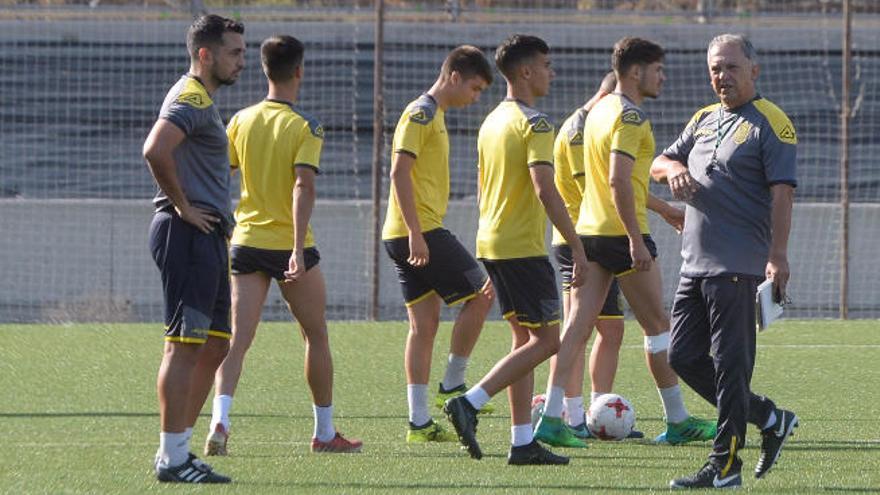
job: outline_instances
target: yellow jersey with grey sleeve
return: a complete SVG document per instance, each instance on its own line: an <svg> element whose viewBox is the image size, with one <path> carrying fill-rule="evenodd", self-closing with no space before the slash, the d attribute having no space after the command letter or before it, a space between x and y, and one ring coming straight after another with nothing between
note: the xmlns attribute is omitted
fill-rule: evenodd
<svg viewBox="0 0 880 495"><path fill-rule="evenodd" d="M402 114L395 129L393 141L393 153L403 153L411 156L416 159L411 172L416 209L422 233L442 227L448 204L449 192L449 142L445 122L445 114L431 95L424 94L408 105ZM389 200L382 235L383 240L408 237L409 233L392 186L389 192Z"/></svg>
<svg viewBox="0 0 880 495"><path fill-rule="evenodd" d="M231 244L271 250L292 250L294 245L292 203L292 193L296 179L295 167L307 167L319 172L324 132L319 122L289 102L268 99L240 111L232 117L227 127L231 166L239 168L241 179L241 197L235 212L236 225ZM307 226L305 248L314 247L315 243L311 227Z"/></svg>
<svg viewBox="0 0 880 495"><path fill-rule="evenodd" d="M610 186L610 159L612 153L619 153L634 159L634 165L631 177L637 219L641 234L650 234L646 206L651 165L655 150L655 143L651 124L643 110L621 93L612 93L599 101L587 115L584 128L584 157L586 170L584 196L575 230L579 235L600 236L625 236L627 233L615 207Z"/></svg>
<svg viewBox="0 0 880 495"><path fill-rule="evenodd" d="M546 213L534 190L529 169L533 166L552 166L553 158L554 128L546 115L516 100L503 100L485 119L478 133L478 157L480 192L480 214L477 238L477 258L491 260L499 260L548 256L545 243Z"/></svg>
<svg viewBox="0 0 880 495"><path fill-rule="evenodd" d="M587 114L587 110L582 107L567 118L560 128L554 144L554 178L555 184L562 198L569 216L573 223L577 222L583 195L582 187L577 178L584 175L583 136L583 130ZM556 246L567 244L558 229L553 226L551 245Z"/></svg>

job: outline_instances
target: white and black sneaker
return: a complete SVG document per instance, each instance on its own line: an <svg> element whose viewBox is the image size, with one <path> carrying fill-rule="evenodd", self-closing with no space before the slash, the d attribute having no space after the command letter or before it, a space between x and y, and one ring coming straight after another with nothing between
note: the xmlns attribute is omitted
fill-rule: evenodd
<svg viewBox="0 0 880 495"><path fill-rule="evenodd" d="M696 474L676 479L670 481L670 488L675 489L729 489L740 488L742 484L741 470L737 467L732 468L722 477L722 469L708 461Z"/></svg>
<svg viewBox="0 0 880 495"><path fill-rule="evenodd" d="M157 479L161 482L192 483L229 483L231 478L214 472L210 466L197 458L194 454L190 453L187 461L178 466L170 467L156 467L156 473Z"/></svg>
<svg viewBox="0 0 880 495"><path fill-rule="evenodd" d="M780 409L776 409L776 422L770 427L761 432L762 437L761 450L760 456L755 468L755 477L759 479L768 473L778 460L783 446L788 438L799 423L797 416L791 411Z"/></svg>

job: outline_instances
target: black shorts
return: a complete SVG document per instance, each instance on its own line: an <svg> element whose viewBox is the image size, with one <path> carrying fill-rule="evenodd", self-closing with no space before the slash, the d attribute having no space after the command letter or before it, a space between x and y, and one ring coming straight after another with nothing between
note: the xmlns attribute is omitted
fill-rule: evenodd
<svg viewBox="0 0 880 495"><path fill-rule="evenodd" d="M219 226L207 234L181 219L173 209L166 209L155 213L149 230L149 244L153 259L161 273L165 303L165 340L171 342L202 344L211 336L229 339L231 335L230 314L231 299L230 295L228 243L225 233Z"/></svg>
<svg viewBox="0 0 880 495"><path fill-rule="evenodd" d="M556 284L554 270L548 258L522 258L506 260L482 260L492 282L504 319L514 316L522 326L533 328L558 324L560 320L560 304Z"/></svg>
<svg viewBox="0 0 880 495"><path fill-rule="evenodd" d="M632 259L630 253L629 240L628 236L580 236L587 256L588 261L595 262L618 277L630 274L636 270L632 267ZM650 235L644 234L643 238L650 255L656 259L657 255L657 248Z"/></svg>
<svg viewBox="0 0 880 495"><path fill-rule="evenodd" d="M232 275L262 272L279 281L285 280L284 272L288 269L292 250L272 250L240 245L233 245L230 250L231 264L231 271ZM317 265L320 260L320 255L316 247L310 247L303 250L303 255L307 271Z"/></svg>
<svg viewBox="0 0 880 495"><path fill-rule="evenodd" d="M552 246L555 258L558 265L562 280L562 292L569 292L571 283L573 266L571 248L566 244ZM602 308L599 319L618 319L624 317L619 300L620 294L619 286L616 279L613 280Z"/></svg>
<svg viewBox="0 0 880 495"><path fill-rule="evenodd" d="M488 279L476 261L452 233L445 229L439 228L423 233L429 252L429 261L426 266L417 268L407 262L409 255L409 241L407 237L384 240L385 249L395 266L401 286L406 307L414 305L434 293L438 294L448 306L473 299Z"/></svg>

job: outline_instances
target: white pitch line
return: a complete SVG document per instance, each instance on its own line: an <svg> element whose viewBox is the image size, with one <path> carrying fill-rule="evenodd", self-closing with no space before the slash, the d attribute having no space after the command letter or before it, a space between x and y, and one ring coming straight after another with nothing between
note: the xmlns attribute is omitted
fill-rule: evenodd
<svg viewBox="0 0 880 495"><path fill-rule="evenodd" d="M758 344L757 348L780 348L803 349L821 349L825 348L856 349L875 349L880 348L880 344ZM643 349L643 346L639 345L626 345L622 348L631 349Z"/></svg>
<svg viewBox="0 0 880 495"><path fill-rule="evenodd" d="M156 442L150 442L132 443L128 442L122 443L118 442L94 443L87 443L83 442L69 443L48 442L44 443L22 443L8 442L4 444L24 448L69 448L73 447L86 448L117 447L126 447L130 446L137 447L156 447ZM271 445L308 446L311 442L271 441L249 441L247 442L235 442L241 445ZM371 444L382 445L381 443L375 442L371 442ZM388 442L384 444L390 445L395 444L392 442Z"/></svg>

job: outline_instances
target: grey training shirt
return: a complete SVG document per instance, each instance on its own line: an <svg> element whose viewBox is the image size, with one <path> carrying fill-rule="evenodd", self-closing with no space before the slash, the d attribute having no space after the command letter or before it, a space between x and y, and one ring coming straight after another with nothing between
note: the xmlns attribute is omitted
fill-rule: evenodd
<svg viewBox="0 0 880 495"><path fill-rule="evenodd" d="M231 232L233 223L230 193L230 165L228 153L228 140L224 124L209 94L200 81L191 75L183 75L167 94L160 111L159 118L166 119L186 133L186 138L176 149L174 153L180 185L191 204L214 211L222 217L225 231ZM157 211L172 204L160 187L153 201Z"/></svg>
<svg viewBox="0 0 880 495"><path fill-rule="evenodd" d="M686 165L699 187L687 205L683 235L681 275L687 277L708 277L726 274L764 276L770 245L771 185L783 183L796 187L796 132L791 122L781 108L759 96L736 109L725 109L718 103L697 111L677 140L664 151L663 155Z"/></svg>

